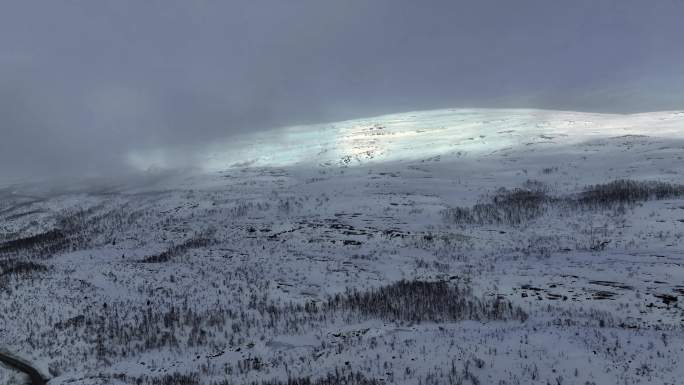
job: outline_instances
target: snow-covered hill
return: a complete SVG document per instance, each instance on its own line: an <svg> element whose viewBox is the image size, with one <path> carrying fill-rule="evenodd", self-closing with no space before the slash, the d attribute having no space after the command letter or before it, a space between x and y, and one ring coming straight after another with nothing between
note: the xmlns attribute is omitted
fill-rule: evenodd
<svg viewBox="0 0 684 385"><path fill-rule="evenodd" d="M437 155L458 158L466 154L476 157L485 157L489 154L514 149L536 150L553 145L562 146L574 145L593 140L630 135L644 135L682 139L683 112L665 112L623 115L540 110L505 109L453 109L403 113L334 123L280 128L275 130L234 136L227 142L217 143L190 157L206 170L217 171L230 167L251 166L257 167L270 166L354 165L401 160L419 160ZM142 169L186 166L189 157L178 157L174 162L174 150L148 150L144 153L129 154L129 163Z"/></svg>
<svg viewBox="0 0 684 385"><path fill-rule="evenodd" d="M191 158L202 172L152 174L132 180L6 186L0 193L0 346L37 365L54 384L238 384L295 378L336 377L331 383L463 384L532 384L677 383L684 374L684 310L684 112L617 115L551 111L470 109L417 112L256 133L216 144ZM129 154L130 164L141 169L178 167L172 149ZM17 381L9 371L0 373L4 382Z"/></svg>

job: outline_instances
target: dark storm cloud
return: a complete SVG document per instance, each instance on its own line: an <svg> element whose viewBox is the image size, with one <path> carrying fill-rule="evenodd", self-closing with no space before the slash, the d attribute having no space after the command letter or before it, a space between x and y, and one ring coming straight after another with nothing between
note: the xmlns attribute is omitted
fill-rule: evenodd
<svg viewBox="0 0 684 385"><path fill-rule="evenodd" d="M240 132L297 123L324 121L406 110L460 106L530 107L624 112L683 108L682 46L684 3L678 0L464 1L368 0L110 1L17 1L3 1L0 26L0 178L121 171L126 152L161 146L192 146Z"/></svg>

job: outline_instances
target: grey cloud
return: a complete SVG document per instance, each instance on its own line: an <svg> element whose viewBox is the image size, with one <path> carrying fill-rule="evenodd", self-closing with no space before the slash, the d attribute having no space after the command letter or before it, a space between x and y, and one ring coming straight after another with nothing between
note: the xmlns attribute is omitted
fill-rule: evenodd
<svg viewBox="0 0 684 385"><path fill-rule="evenodd" d="M163 1L15 1L3 2L0 29L0 178L71 174L120 172L126 167L122 160L128 151L167 146L185 149L242 132L291 124L326 121L416 109L448 107L528 107L616 112L629 112L683 108L684 76L681 69L684 3L680 1L585 0L571 1L520 0L516 1L309 0Z"/></svg>

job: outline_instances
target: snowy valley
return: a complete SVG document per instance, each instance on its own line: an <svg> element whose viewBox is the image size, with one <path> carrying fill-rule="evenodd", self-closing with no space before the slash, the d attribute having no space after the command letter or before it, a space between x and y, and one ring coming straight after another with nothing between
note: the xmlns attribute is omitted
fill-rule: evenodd
<svg viewBox="0 0 684 385"><path fill-rule="evenodd" d="M155 169L126 180L92 180L0 185L0 350L25 360L41 372L50 385L122 384L179 385L210 384L435 384L682 384L684 369L684 111L624 115L516 109L455 109L405 113L247 134L211 146L195 156L197 168L180 172L173 150L129 154L129 164L141 170ZM1 367L0 383L23 384L23 374Z"/></svg>

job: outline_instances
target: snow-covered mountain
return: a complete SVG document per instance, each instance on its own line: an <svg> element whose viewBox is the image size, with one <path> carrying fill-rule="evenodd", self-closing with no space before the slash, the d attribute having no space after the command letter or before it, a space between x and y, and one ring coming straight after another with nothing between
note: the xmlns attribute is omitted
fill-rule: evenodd
<svg viewBox="0 0 684 385"><path fill-rule="evenodd" d="M296 383L343 384L531 384L678 383L684 374L684 328L684 111L623 115L533 110L456 109L408 113L247 134L224 143L217 143L190 158L200 171L153 173L131 180L5 186L0 193L0 347L31 363L55 384L194 384ZM173 149L129 154L129 164L142 170L181 167ZM0 370L2 383L19 383L19 375Z"/></svg>
<svg viewBox="0 0 684 385"><path fill-rule="evenodd" d="M482 157L496 151L505 151L510 148L519 149L531 145L571 145L602 138L644 134L657 137L682 138L681 124L684 120L684 112L665 112L624 115L542 110L508 109L450 109L446 110L419 111L332 123L290 127L233 136L230 141L216 143L202 150L200 154L180 156L171 149L146 149L144 153L130 153L128 163L141 169L153 168L182 167L192 158L204 170L219 171L229 167L318 166L356 165L401 160L418 160L438 155L449 158L459 158L466 154L476 157Z"/></svg>

